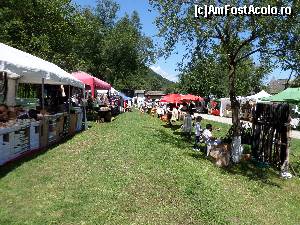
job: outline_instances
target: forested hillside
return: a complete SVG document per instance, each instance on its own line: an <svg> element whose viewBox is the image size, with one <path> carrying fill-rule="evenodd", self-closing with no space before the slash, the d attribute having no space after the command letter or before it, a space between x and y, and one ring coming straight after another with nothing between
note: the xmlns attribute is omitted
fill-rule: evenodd
<svg viewBox="0 0 300 225"><path fill-rule="evenodd" d="M149 68L147 72L144 75L143 80L144 82L141 87L143 87L140 89L149 90L159 90L164 91L171 87L175 83L163 77L155 72L151 69Z"/></svg>

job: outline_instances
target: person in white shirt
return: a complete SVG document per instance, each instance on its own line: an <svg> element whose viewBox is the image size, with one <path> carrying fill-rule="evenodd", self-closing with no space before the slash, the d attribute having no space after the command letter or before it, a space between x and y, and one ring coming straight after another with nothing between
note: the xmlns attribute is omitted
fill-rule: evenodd
<svg viewBox="0 0 300 225"><path fill-rule="evenodd" d="M201 124L202 117L200 116L196 118L195 129L195 143L193 149L197 151L199 151L199 146L197 145L199 145L202 133Z"/></svg>
<svg viewBox="0 0 300 225"><path fill-rule="evenodd" d="M204 130L202 135L205 142L207 146L207 156L209 155L210 151L210 146L217 145L221 144L221 140L217 139L218 138L213 137L211 132L212 130L212 126L211 124L207 124L206 127L206 129Z"/></svg>
<svg viewBox="0 0 300 225"><path fill-rule="evenodd" d="M172 111L172 115L171 120L172 122L176 122L178 119L178 111L176 107L174 107Z"/></svg>

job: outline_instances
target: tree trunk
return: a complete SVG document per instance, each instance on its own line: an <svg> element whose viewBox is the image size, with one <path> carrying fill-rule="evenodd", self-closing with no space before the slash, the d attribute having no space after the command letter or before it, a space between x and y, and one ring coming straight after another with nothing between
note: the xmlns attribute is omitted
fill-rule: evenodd
<svg viewBox="0 0 300 225"><path fill-rule="evenodd" d="M233 133L231 151L231 156L232 162L237 163L240 161L243 149L242 150L241 139L241 133L240 112L240 104L236 97L235 84L235 64L231 62L229 69L229 91L231 104L232 114Z"/></svg>

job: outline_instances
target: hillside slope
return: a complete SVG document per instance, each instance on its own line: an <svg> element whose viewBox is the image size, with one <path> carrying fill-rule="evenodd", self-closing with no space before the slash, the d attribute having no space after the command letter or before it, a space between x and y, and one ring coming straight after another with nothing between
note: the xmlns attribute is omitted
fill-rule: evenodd
<svg viewBox="0 0 300 225"><path fill-rule="evenodd" d="M143 84L145 90L159 90L164 91L166 90L171 86L175 83L163 77L155 72L151 69L149 67L148 72L146 72L143 76L143 77L145 81L144 86Z"/></svg>

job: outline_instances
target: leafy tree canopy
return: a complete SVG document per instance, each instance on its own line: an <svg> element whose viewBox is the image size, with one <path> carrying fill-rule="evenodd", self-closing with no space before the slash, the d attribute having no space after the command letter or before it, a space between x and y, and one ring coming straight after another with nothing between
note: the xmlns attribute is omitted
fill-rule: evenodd
<svg viewBox="0 0 300 225"><path fill-rule="evenodd" d="M113 85L116 89L149 88L160 87L160 85L147 84L149 72L148 66L154 62L155 50L151 39L142 33L142 27L138 13L135 11L131 14L118 19L116 15L120 7L114 0L97 0L96 8L82 8L74 4L69 0L6 0L0 2L0 40L4 43L35 55L56 64L69 72L82 70L107 81Z"/></svg>

